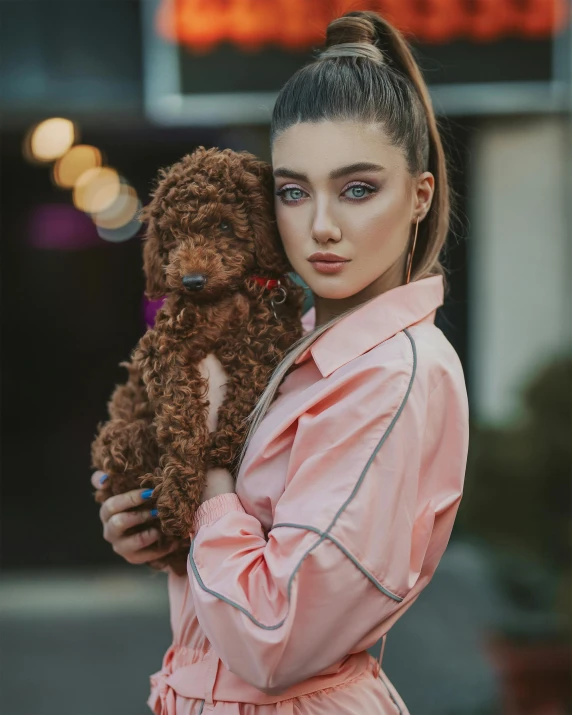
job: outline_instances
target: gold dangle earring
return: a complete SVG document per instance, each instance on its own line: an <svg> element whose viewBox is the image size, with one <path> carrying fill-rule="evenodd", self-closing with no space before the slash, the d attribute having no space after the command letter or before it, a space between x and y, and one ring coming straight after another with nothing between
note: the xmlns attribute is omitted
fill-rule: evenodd
<svg viewBox="0 0 572 715"><path fill-rule="evenodd" d="M419 218L418 216L417 219L414 237L413 246L409 255L408 262L408 267L406 283L407 285L410 281L410 278L413 260L413 257L416 245L417 236L418 232Z"/></svg>

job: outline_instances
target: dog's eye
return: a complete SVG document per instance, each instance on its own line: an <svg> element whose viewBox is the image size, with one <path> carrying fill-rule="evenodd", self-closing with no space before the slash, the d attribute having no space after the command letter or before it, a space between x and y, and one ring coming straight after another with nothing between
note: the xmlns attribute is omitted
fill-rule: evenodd
<svg viewBox="0 0 572 715"><path fill-rule="evenodd" d="M228 231L231 229L231 225L229 222L223 221L219 224L218 228L222 231Z"/></svg>

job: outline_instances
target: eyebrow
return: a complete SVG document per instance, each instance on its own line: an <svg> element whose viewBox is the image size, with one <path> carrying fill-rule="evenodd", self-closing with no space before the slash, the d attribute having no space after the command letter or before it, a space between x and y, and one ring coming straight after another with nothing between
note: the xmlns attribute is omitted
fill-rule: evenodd
<svg viewBox="0 0 572 715"><path fill-rule="evenodd" d="M329 176L330 180L334 180L350 174L362 171L383 171L386 167L370 162L358 162L353 164L338 168L330 172ZM296 180L308 182L308 178L306 174L292 170L286 167L279 167L273 172L274 178L288 178Z"/></svg>

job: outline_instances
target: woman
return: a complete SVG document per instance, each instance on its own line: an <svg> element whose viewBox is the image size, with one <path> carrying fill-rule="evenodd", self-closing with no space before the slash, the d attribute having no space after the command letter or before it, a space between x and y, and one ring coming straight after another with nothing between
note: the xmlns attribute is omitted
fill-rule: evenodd
<svg viewBox="0 0 572 715"><path fill-rule="evenodd" d="M225 470L212 470L196 517L186 578L169 574L173 644L165 656L162 671L152 677L151 709L161 715L190 715L214 710L222 715L408 713L406 707L378 663L367 652L412 604L431 578L446 547L462 494L468 443L468 406L462 369L457 354L434 323L436 310L443 303L443 272L438 259L446 237L449 215L448 188L443 151L427 89L405 41L394 28L374 13L353 12L329 24L323 55L289 79L278 97L271 122L277 222L288 258L315 295L315 326L279 365L255 412L236 484ZM101 509L105 538L132 564L158 557L151 547L158 535L152 530L137 539L122 534L140 518L126 510L150 495L138 491L108 499ZM210 400L220 401L220 380L212 380Z"/></svg>

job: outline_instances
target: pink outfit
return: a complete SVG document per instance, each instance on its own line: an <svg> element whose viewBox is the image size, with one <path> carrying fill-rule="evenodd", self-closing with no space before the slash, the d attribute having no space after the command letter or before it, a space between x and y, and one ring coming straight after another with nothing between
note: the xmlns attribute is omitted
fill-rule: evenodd
<svg viewBox="0 0 572 715"><path fill-rule="evenodd" d="M209 499L198 509L188 563L188 579L169 574L173 644L164 658L163 670L152 676L153 690L148 702L156 715L187 715L214 712L218 715L405 715L409 712L376 660L367 652L413 603L431 579L447 545L462 494L468 445L468 405L462 366L453 348L434 323L435 311L444 302L442 277L430 277L390 290L367 303L324 333L299 359L250 444L237 479L236 492Z"/></svg>

